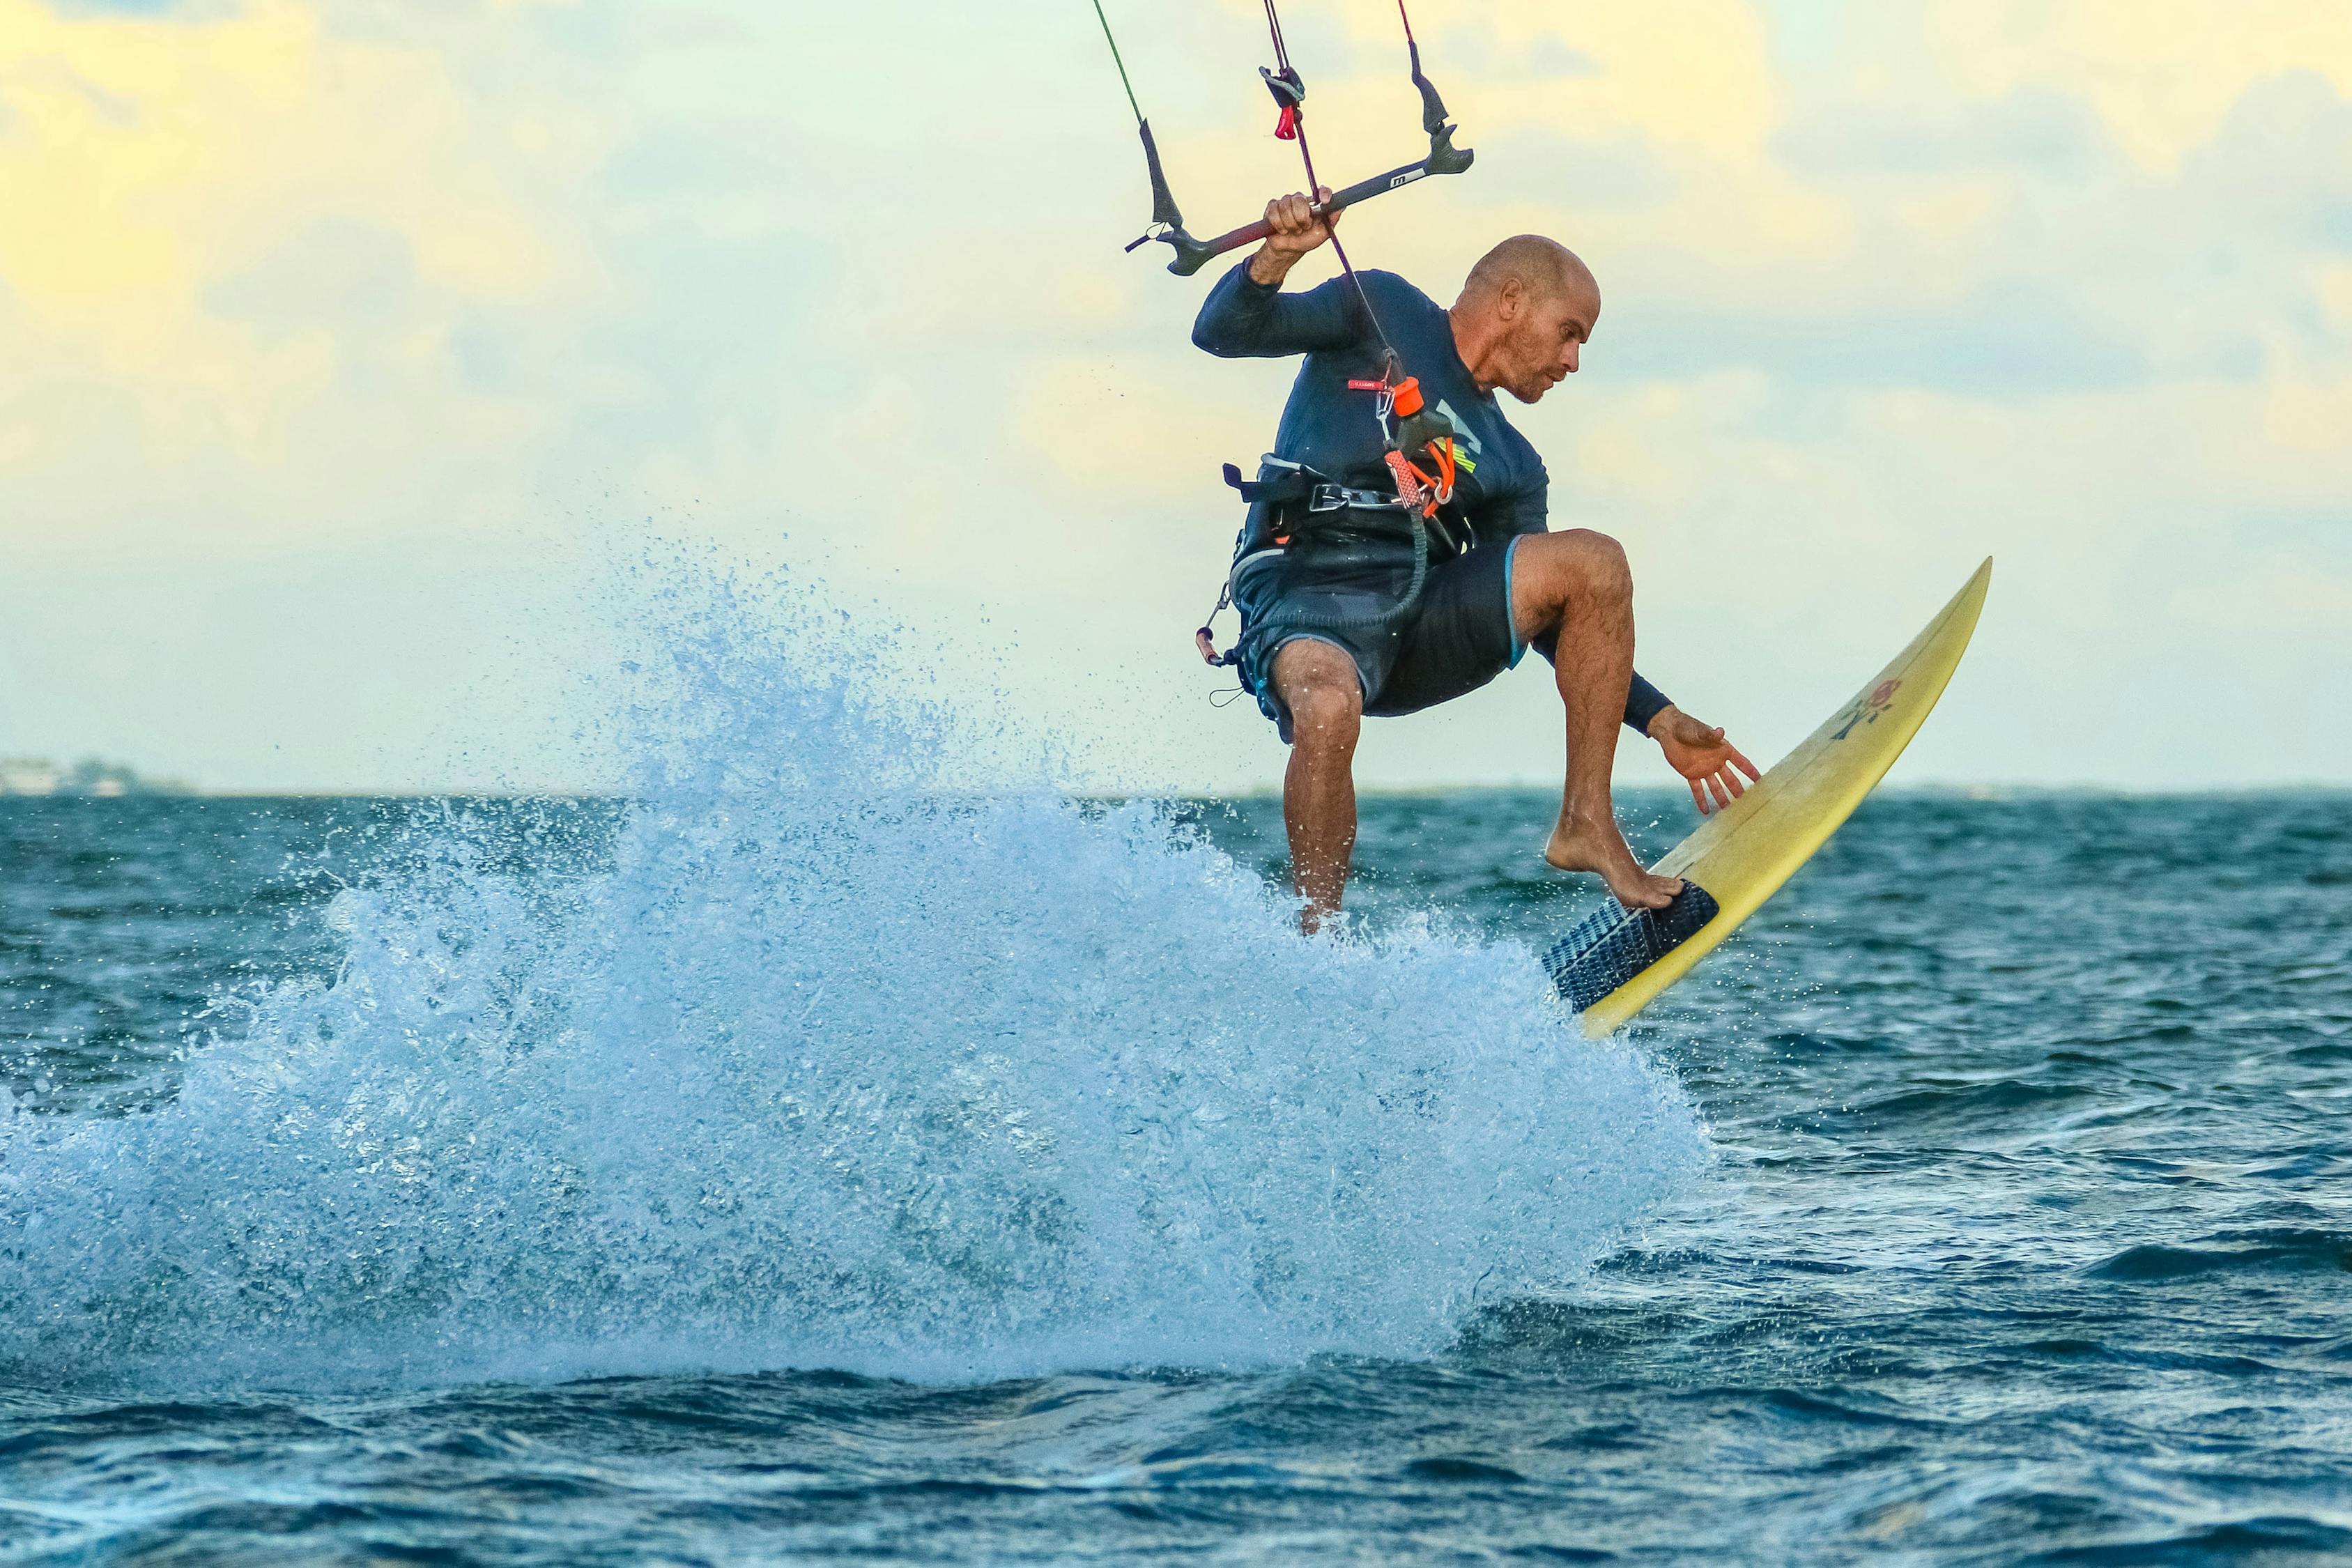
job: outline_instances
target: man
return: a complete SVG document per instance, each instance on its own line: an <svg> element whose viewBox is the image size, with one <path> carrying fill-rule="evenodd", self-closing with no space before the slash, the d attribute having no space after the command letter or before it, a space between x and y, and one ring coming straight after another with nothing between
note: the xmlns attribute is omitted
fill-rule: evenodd
<svg viewBox="0 0 2352 1568"><path fill-rule="evenodd" d="M1340 905L1358 826L1351 768L1362 715L1407 714L1480 688L1533 647L1552 663L1566 713L1567 764L1562 809L1543 854L1557 868L1598 873L1627 909L1664 907L1682 885L1643 869L1617 827L1609 794L1619 720L1655 739L1703 812L1729 804L1759 773L1722 732L1683 712L1634 671L1631 572L1616 541L1589 530L1547 531L1548 475L1534 450L1501 414L1496 389L1531 405L1576 368L1600 313L1598 283L1571 251L1537 235L1506 239L1477 263L1450 311L1394 274L1369 271L1290 296L1281 287L1297 262L1330 238L1339 216L1318 216L1302 193L1269 203L1267 240L1212 290L1194 326L1195 344L1221 357L1306 355L1237 548L1230 588L1244 622L1236 656L1242 680L1293 746L1283 797L1294 880L1308 931ZM1454 432L1454 493L1417 565L1414 512L1398 504L1376 405L1390 347Z"/></svg>

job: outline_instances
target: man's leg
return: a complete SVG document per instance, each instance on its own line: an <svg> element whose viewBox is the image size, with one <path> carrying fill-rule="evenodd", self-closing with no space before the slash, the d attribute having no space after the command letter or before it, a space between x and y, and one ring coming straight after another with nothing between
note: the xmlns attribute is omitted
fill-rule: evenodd
<svg viewBox="0 0 2352 1568"><path fill-rule="evenodd" d="M1285 780L1284 806L1295 889L1307 902L1300 921L1306 931L1317 931L1323 915L1339 909L1358 827L1351 757L1360 736L1363 697L1358 673L1351 657L1331 643L1301 637L1279 647L1270 672L1276 693L1291 718L1293 748Z"/></svg>
<svg viewBox="0 0 2352 1568"><path fill-rule="evenodd" d="M1630 685L1634 637L1630 568L1616 541L1591 531L1578 530L1519 538L1511 561L1511 610L1515 630L1523 641L1556 637L1552 660L1567 721L1567 769L1561 813L1544 854L1557 868L1598 872L1627 908L1663 908L1681 888L1680 879L1651 876L1636 862L1614 819L1610 791L1614 749Z"/></svg>

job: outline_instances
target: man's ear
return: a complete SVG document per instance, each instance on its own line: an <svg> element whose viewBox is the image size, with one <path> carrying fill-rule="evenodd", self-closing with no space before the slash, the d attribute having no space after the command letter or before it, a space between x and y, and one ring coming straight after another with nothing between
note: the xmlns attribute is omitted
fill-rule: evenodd
<svg viewBox="0 0 2352 1568"><path fill-rule="evenodd" d="M1505 321L1515 321L1527 302L1527 293L1524 283L1515 276L1504 279L1497 289L1496 309L1498 317Z"/></svg>

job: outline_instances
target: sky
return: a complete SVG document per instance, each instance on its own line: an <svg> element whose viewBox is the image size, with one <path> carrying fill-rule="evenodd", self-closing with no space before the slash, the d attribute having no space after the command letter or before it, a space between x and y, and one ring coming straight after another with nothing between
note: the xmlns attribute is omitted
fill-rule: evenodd
<svg viewBox="0 0 2352 1568"><path fill-rule="evenodd" d="M1272 784L1285 753L1248 703L1222 708L1191 647L1240 521L1217 469L1267 447L1291 367L1208 359L1187 337L1207 285L1120 250L1149 213L1131 118L1087 0L605 4L605 0L0 0L0 754L100 755L222 789L435 789L503 781L572 784L559 732L601 644L599 581L615 550L688 544L758 569L784 565L891 633L906 666L1065 737L1095 783L1229 792ZM1530 229L1571 244L1600 276L1605 306L1579 375L1513 417L1548 460L1554 521L1615 534L1634 562L1643 672L1764 761L1783 752L1881 665L1989 554L1996 577L1974 650L1896 776L1911 783L2188 788L2344 781L2352 753L2352 6L2324 0L1417 0L1413 26L1477 165L1364 206L1348 223L1351 253L1447 300L1488 244ZM1193 228L1222 230L1298 182L1255 72L1268 52L1255 0L1105 1ZM1418 156L1417 106L1382 0L1286 0L1325 175L1348 180ZM1557 780L1559 701L1536 662L1444 710L1369 726L1359 774L1372 788ZM1620 777L1664 778L1638 743Z"/></svg>

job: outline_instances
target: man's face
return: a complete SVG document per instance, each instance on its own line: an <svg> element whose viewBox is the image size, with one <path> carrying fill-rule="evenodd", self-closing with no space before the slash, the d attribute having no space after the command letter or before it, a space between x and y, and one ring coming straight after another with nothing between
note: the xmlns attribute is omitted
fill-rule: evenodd
<svg viewBox="0 0 2352 1568"><path fill-rule="evenodd" d="M1596 290L1579 283L1559 295L1538 296L1522 293L1500 302L1509 316L1504 339L1500 384L1520 401L1533 405L1561 380L1578 370L1580 352L1596 324L1601 305Z"/></svg>

